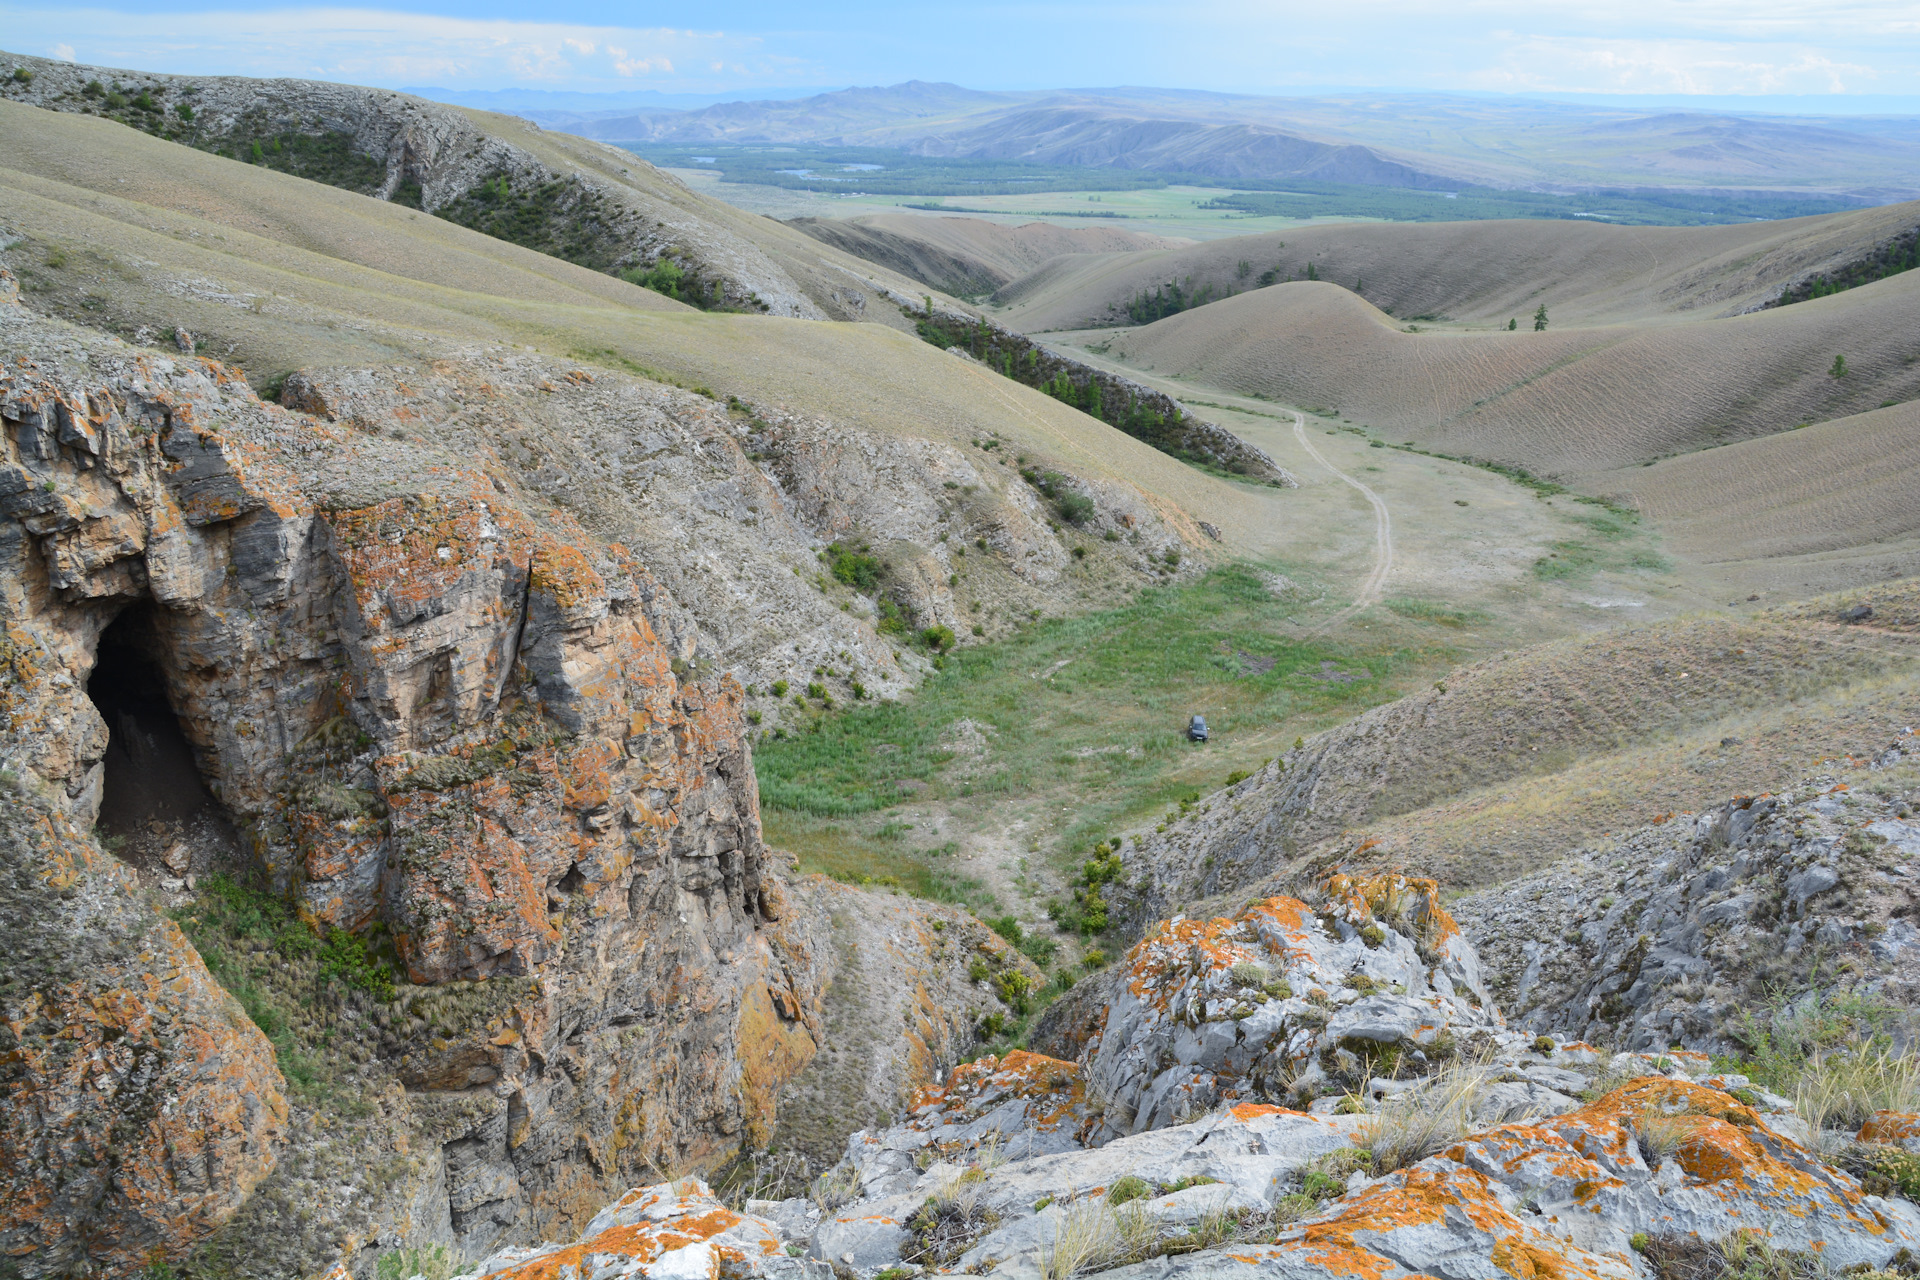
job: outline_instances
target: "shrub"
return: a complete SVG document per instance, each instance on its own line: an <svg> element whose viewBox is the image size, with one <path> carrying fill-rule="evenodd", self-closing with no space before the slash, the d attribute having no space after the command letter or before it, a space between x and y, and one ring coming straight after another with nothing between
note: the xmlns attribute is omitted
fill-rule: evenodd
<svg viewBox="0 0 1920 1280"><path fill-rule="evenodd" d="M774 681L770 688L771 693L777 698L784 698L790 687L788 682L783 679Z"/></svg>
<svg viewBox="0 0 1920 1280"><path fill-rule="evenodd" d="M824 702L828 697L823 685L817 682L810 682L807 687L807 697Z"/></svg>
<svg viewBox="0 0 1920 1280"><path fill-rule="evenodd" d="M1020 951L1037 965L1043 968L1051 964L1057 953L1058 944L1051 939L1030 935L1018 944Z"/></svg>
<svg viewBox="0 0 1920 1280"><path fill-rule="evenodd" d="M920 635L921 642L928 648L938 653L945 653L953 647L956 641L955 635L951 628L944 625L935 625L924 629Z"/></svg>
<svg viewBox="0 0 1920 1280"><path fill-rule="evenodd" d="M321 972L323 976L340 980L349 986L367 991L383 1002L391 1001L395 995L393 973L386 963L368 952L365 939L338 928L329 930L321 951Z"/></svg>
<svg viewBox="0 0 1920 1280"><path fill-rule="evenodd" d="M1058 498L1057 505L1063 518L1075 525L1082 525L1095 514L1095 505L1091 499L1082 494L1074 492L1065 492Z"/></svg>
<svg viewBox="0 0 1920 1280"><path fill-rule="evenodd" d="M997 974L993 980L997 995L1017 1014L1024 1015L1030 1011L1034 984L1032 979L1025 974L1009 970Z"/></svg>
<svg viewBox="0 0 1920 1280"><path fill-rule="evenodd" d="M836 580L866 594L872 594L885 570L885 565L864 546L856 549L837 542L829 545L824 555L831 574Z"/></svg>
<svg viewBox="0 0 1920 1280"><path fill-rule="evenodd" d="M1109 1190L1106 1198L1109 1205L1119 1206L1134 1200L1146 1198L1153 1194L1152 1187L1145 1180L1133 1175L1126 1175L1116 1181Z"/></svg>
<svg viewBox="0 0 1920 1280"><path fill-rule="evenodd" d="M175 106L175 114L181 121L190 123L194 118L193 108L188 103L180 103Z"/></svg>
<svg viewBox="0 0 1920 1280"><path fill-rule="evenodd" d="M31 82L33 78L33 74L29 69L22 67L17 67L12 74L12 79L17 82L23 84L27 84Z"/></svg>

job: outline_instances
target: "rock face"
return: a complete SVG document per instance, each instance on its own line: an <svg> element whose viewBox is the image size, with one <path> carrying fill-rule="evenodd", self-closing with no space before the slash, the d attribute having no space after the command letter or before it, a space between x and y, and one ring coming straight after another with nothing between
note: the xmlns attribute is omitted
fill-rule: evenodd
<svg viewBox="0 0 1920 1280"><path fill-rule="evenodd" d="M1092 980L1095 1011L1084 1027L1073 1027L1070 1012L1042 1027L1037 1041L1062 1051L1081 1045L1089 1093L1104 1102L1103 1130L1115 1136L1181 1123L1227 1100L1300 1094L1308 1098L1336 1083L1357 1088L1373 1075L1420 1069L1458 1052L1462 1040L1504 1027L1486 995L1475 954L1439 902L1435 883L1388 875L1359 880L1339 875L1328 881L1320 910L1290 897L1255 902L1234 918L1174 919L1153 928L1112 973Z"/></svg>
<svg viewBox="0 0 1920 1280"><path fill-rule="evenodd" d="M1515 1034L1487 1010L1472 1059L1446 1064L1401 1062L1379 1089L1347 1092L1336 1114L1308 1114L1272 1104L1285 1093L1244 1068L1232 1096L1194 1116L1163 1119L1157 1100L1114 1123L1111 1097L1155 1098L1169 1058L1150 1022L1126 1040L1148 1051L1112 1054L1096 1034L1075 1063L1022 1052L970 1064L916 1095L901 1124L851 1137L844 1164L822 1182L840 1201L816 1216L797 1202L765 1208L820 1261L865 1278L905 1264L936 1272L1037 1277L1085 1271L1120 1276L1513 1276L1645 1277L1656 1252L1726 1242L1755 1231L1768 1248L1842 1267L1883 1268L1920 1242L1920 1205L1880 1194L1819 1156L1787 1101L1714 1069L1705 1053L1603 1054L1584 1044ZM1434 934L1444 919L1429 885L1385 880L1329 884L1323 934L1313 934L1305 905L1284 899L1257 903L1237 917L1157 925L1094 1002L1107 1035L1130 1025L1121 1012L1185 995L1183 1010L1206 1008L1212 978L1264 952L1289 983L1313 981L1365 958L1339 955L1338 927L1382 929L1381 917L1425 925L1431 960L1416 968L1411 929L1368 949L1423 987L1430 1009L1450 1003L1432 978L1477 984L1478 959L1457 931ZM1883 1152L1914 1141L1915 1117L1881 1112L1853 1136ZM1553 1089L1512 1090L1516 1081L1549 1082L1593 1099L1584 1106ZM1295 1032L1303 1041L1332 1035L1332 1023ZM1475 1004L1463 998L1447 1013L1465 1019Z"/></svg>
<svg viewBox="0 0 1920 1280"><path fill-rule="evenodd" d="M479 1280L543 1280L547 1277L590 1272L598 1280L625 1280L639 1276L655 1280L745 1280L749 1277L785 1276L800 1280L824 1280L833 1273L825 1265L786 1255L779 1226L771 1222L731 1211L714 1198L709 1187L698 1179L634 1189L595 1216L575 1245L509 1250L483 1261L472 1274Z"/></svg>
<svg viewBox="0 0 1920 1280"><path fill-rule="evenodd" d="M777 1095L820 1049L845 946L879 948L864 918L843 937L809 911L837 888L790 895L762 843L739 681L702 657L721 620L676 598L650 564L692 577L686 564L594 534L521 481L539 469L483 448L435 447L370 432L323 377L295 390L319 415L264 404L218 363L160 356L0 306L0 450L1 768L24 799L9 819L10 915L49 959L7 976L4 1243L29 1278L121 1263L142 1248L176 1258L197 1239L236 1274L304 1277L343 1257L360 1273L381 1248L441 1241L472 1258L503 1244L570 1232L645 1168L711 1169L771 1131ZM83 833L120 783L108 761L139 729L135 709L93 702L112 681L146 683L221 815L240 832L229 848L173 847L136 875ZM931 1007L919 1050L874 1055L866 1086L886 1110L958 1052L989 995L972 987L959 912L903 901L891 925L889 986ZM234 981L277 983L296 961L315 983L282 1015L255 1003L243 1014L145 894L191 913L193 869L259 881L329 938L325 971L284 931L230 938ZM630 385L601 391L635 440L679 428L676 395ZM532 402L540 370L493 366L426 384L453 402L487 379ZM717 421L694 415L732 484L761 481ZM275 1055L300 1065L289 1117ZM403 981L384 992L383 954ZM693 483L659 465L663 486Z"/></svg>
<svg viewBox="0 0 1920 1280"><path fill-rule="evenodd" d="M210 974L172 921L158 917L138 894L132 878L25 775L10 772L0 784L0 923L9 953L0 984L0 1215L0 1257L26 1260L26 1275L67 1275L89 1265L113 1275L131 1274L155 1254L173 1256L226 1222L273 1167L289 1114L272 1046ZM0 682L0 723L14 721L24 708L20 686L36 655L9 650L10 679Z"/></svg>
<svg viewBox="0 0 1920 1280"><path fill-rule="evenodd" d="M1851 786L1830 775L1816 776L1790 794L1744 798L1631 833L1610 848L1581 850L1547 871L1458 900L1455 908L1495 974L1494 991L1516 1022L1543 1031L1608 1040L1636 1050L1678 1044L1710 1052L1731 1052L1752 1016L1764 1014L1771 998L1802 995L1809 987L1866 994L1904 1007L1920 992L1920 821L1913 817L1916 740L1910 735L1889 746Z"/></svg>
<svg viewBox="0 0 1920 1280"><path fill-rule="evenodd" d="M973 621L994 638L1034 611L1059 612L1068 569L1130 584L1152 581L1166 550L1185 545L1136 492L1103 485L1088 533L1125 532L1125 542L1098 541L1086 561L1072 559L1032 487L945 444L873 433L769 407L722 406L704 396L518 354L488 352L418 370L312 370L289 377L281 399L346 430L364 449L410 453L427 442L445 460L467 459L576 516L592 535L627 549L651 570L648 617L673 660L697 672L727 671L755 690L748 704L766 733L795 718L793 705L764 692L781 679L797 690L817 681L838 699L895 697L931 669L912 649L910 631L945 624L968 644ZM877 577L841 583L822 562L822 548L834 544L872 555ZM901 630L882 635L883 605L895 609ZM984 603L983 612L969 611L961 596Z"/></svg>

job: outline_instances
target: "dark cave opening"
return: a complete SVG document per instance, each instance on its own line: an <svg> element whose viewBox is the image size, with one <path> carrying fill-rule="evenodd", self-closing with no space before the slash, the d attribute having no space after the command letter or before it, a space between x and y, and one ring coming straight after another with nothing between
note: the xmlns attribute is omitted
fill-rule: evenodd
<svg viewBox="0 0 1920 1280"><path fill-rule="evenodd" d="M141 842L198 825L198 819L217 816L217 806L204 785L191 747L168 699L151 606L139 606L122 611L101 636L87 692L109 730L98 826L106 837Z"/></svg>

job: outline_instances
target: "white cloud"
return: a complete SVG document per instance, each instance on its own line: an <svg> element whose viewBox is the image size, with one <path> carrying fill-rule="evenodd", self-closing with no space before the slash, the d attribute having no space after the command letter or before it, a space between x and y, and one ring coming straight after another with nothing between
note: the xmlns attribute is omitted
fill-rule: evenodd
<svg viewBox="0 0 1920 1280"><path fill-rule="evenodd" d="M72 62L77 61L72 44L58 43L52 47L52 56L57 59Z"/></svg>
<svg viewBox="0 0 1920 1280"><path fill-rule="evenodd" d="M1685 94L1815 94L1861 92L1877 88L1878 70L1864 63L1837 59L1817 50L1788 46L1705 41L1592 39L1508 36L1496 64L1471 73L1467 82L1472 88L1593 93Z"/></svg>
<svg viewBox="0 0 1920 1280"><path fill-rule="evenodd" d="M791 75L790 68L764 60L760 39L723 32L662 28L626 28L559 22L459 18L356 8L318 8L153 14L93 10L12 8L0 0L0 18L10 46L51 48L62 58L102 65L188 74L293 75L390 86L423 85L494 87L513 83L590 91L618 89L634 76L673 77L678 58L703 67L717 57L742 67L745 81L776 82ZM708 88L705 80L657 87L687 89Z"/></svg>

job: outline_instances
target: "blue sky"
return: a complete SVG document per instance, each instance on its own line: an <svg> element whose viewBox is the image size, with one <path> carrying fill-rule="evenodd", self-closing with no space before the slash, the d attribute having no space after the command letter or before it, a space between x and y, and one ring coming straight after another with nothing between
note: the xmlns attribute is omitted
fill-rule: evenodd
<svg viewBox="0 0 1920 1280"><path fill-rule="evenodd" d="M706 93L885 84L918 77L992 89L1133 84L1278 94L1354 88L1566 93L1887 95L1920 94L1920 0L1447 0L1342 0L1339 4L1195 0L1163 4L1042 2L615 4L592 0L422 0L394 6L217 8L190 0L125 0L97 6L0 0L0 48L107 65L193 74L295 75L380 85Z"/></svg>

